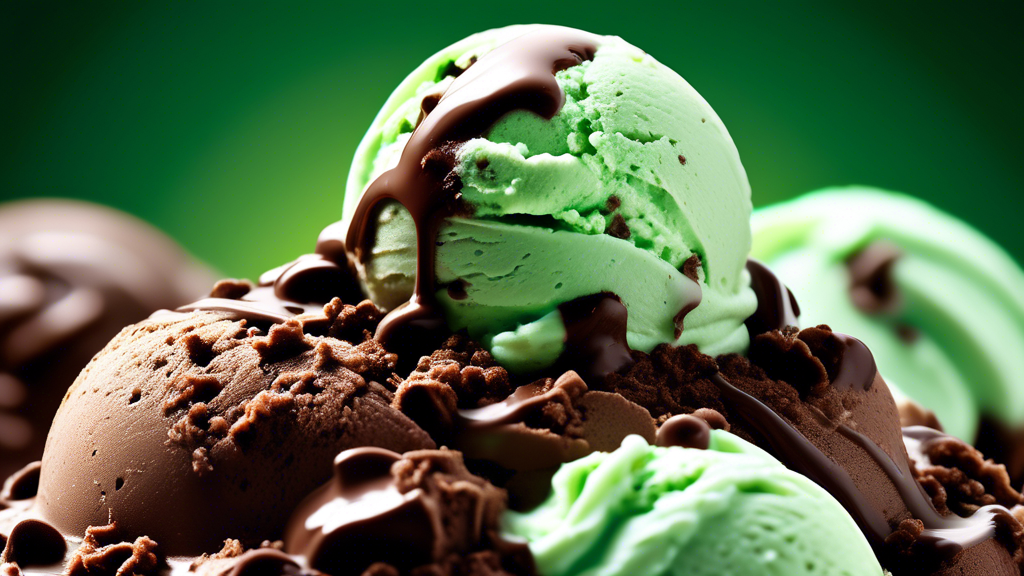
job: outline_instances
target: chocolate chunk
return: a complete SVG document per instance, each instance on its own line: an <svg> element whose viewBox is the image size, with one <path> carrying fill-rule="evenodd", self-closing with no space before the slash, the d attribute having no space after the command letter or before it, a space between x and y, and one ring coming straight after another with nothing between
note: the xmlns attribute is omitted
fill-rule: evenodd
<svg viewBox="0 0 1024 576"><path fill-rule="evenodd" d="M37 461L26 466L11 476L6 480L0 493L0 503L10 508L33 498L37 495L41 470L41 462Z"/></svg>
<svg viewBox="0 0 1024 576"><path fill-rule="evenodd" d="M58 530L48 523L38 520L29 519L19 522L11 531L7 538L6 546L0 559L0 563L16 563L21 567L44 566L60 563L64 558L67 548L64 538Z"/></svg>
<svg viewBox="0 0 1024 576"><path fill-rule="evenodd" d="M892 269L897 260L902 256L902 251L892 244L882 241L875 241L849 258L846 263L850 276L850 296L855 305L864 312L868 314L892 313L899 309L901 302L899 292L892 277Z"/></svg>
<svg viewBox="0 0 1024 576"><path fill-rule="evenodd" d="M631 236L631 231L624 218L620 213L616 213L612 218L605 231L605 233L616 238L623 239L629 239Z"/></svg>
<svg viewBox="0 0 1024 576"><path fill-rule="evenodd" d="M501 541L498 532L500 516L505 504L504 492L468 472L457 452L447 450L410 452L403 455L379 449L360 448L341 453L335 461L335 477L301 506L291 520L285 539L287 553L306 555L312 568L334 575L409 573L467 574L483 554L498 568L492 574L533 574L532 560L526 547Z"/></svg>
<svg viewBox="0 0 1024 576"><path fill-rule="evenodd" d="M656 445L664 447L670 447L674 446L704 450L709 447L711 435L711 428L705 420L689 415L677 415L667 420L658 430Z"/></svg>

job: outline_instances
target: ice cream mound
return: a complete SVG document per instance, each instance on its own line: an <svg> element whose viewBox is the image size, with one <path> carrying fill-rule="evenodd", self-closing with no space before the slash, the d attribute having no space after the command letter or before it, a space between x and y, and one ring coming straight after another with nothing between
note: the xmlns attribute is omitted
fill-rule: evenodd
<svg viewBox="0 0 1024 576"><path fill-rule="evenodd" d="M806 574L1020 574L1024 529L1014 514L1021 500L1004 471L955 438L902 429L896 405L866 345L823 326L797 329L798 302L767 268L749 261L749 188L734 145L712 109L677 75L622 40L555 26L505 28L469 38L429 59L389 99L357 154L344 221L321 233L316 252L262 275L258 285L224 280L207 299L128 327L108 345L76 380L55 420L42 463L25 469L7 482L0 519L5 573L64 571L73 575L178 572L213 574Z"/></svg>
<svg viewBox="0 0 1024 576"><path fill-rule="evenodd" d="M6 477L42 455L48 426L66 391L90 358L125 325L142 320L157 309L177 307L208 291L214 275L159 230L122 212L81 201L50 199L0 203L0 477Z"/></svg>

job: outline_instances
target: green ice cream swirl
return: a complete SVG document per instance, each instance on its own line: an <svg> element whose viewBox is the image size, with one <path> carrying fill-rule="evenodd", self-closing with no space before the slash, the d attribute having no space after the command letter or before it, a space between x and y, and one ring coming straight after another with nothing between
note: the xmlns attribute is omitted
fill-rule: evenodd
<svg viewBox="0 0 1024 576"><path fill-rule="evenodd" d="M537 370L552 363L562 350L565 331L557 306L602 291L616 294L628 310L628 343L632 349L649 351L660 343L696 344L708 354L746 351L749 341L743 322L757 306L745 267L749 246L750 187L731 136L707 102L676 73L618 37L601 37L593 59L555 74L566 102L550 121L527 111L509 112L480 137L464 143L457 152L456 172L462 181L462 199L472 207L472 216L447 218L436 239L436 295L450 326L486 343L501 363L513 371ZM474 35L432 56L400 85L382 109L358 149L347 185L345 219L350 219L360 195L377 176L395 165L419 118L424 97L443 93L457 71L497 46L534 28L509 27ZM411 217L400 205L392 204L380 210L371 252L359 272L368 296L388 309L410 298L415 273L416 239ZM684 307L687 279L679 269L693 255L700 257L701 304L686 316L683 334L677 339L674 316ZM451 295L446 286L459 287Z"/></svg>
<svg viewBox="0 0 1024 576"><path fill-rule="evenodd" d="M542 576L881 576L882 571L866 539L841 505L812 481L788 469L765 452L724 431L713 431L709 450L652 447L639 436L629 436L615 453L597 453L563 466L553 480L553 494L537 509L526 514L508 513L507 536L527 540Z"/></svg>
<svg viewBox="0 0 1024 576"><path fill-rule="evenodd" d="M970 441L975 437L980 412L1012 427L1024 425L1024 313L1024 272L1003 249L967 224L919 200L904 195L862 187L825 190L758 211L753 217L754 239L753 256L767 263L787 283L800 303L802 325L826 323L838 331L855 335L870 347L883 377L917 402L934 411L947 432ZM850 294L851 276L846 262L866 248L882 244L895 248L898 254L889 274L897 296L896 307L868 314L855 305Z"/></svg>

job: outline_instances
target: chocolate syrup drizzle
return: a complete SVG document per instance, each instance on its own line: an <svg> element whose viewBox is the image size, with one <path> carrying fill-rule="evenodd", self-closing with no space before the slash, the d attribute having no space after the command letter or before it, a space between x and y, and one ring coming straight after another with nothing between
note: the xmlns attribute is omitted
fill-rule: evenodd
<svg viewBox="0 0 1024 576"><path fill-rule="evenodd" d="M566 28L545 27L516 38L486 54L456 79L412 134L396 167L382 174L366 189L354 213L346 241L355 258L365 261L369 254L370 237L367 230L376 206L385 199L395 200L407 209L415 223L417 238L417 268L413 294L409 302L390 313L378 327L376 339L387 342L403 326L414 326L428 329L442 322L434 297L436 235L443 219L455 213L459 195L451 181L451 165L436 171L436 161L453 162L453 158L443 158L436 151L454 149L465 141L481 135L501 117L514 110L527 110L550 120L561 108L566 97L555 79L555 73L594 58L598 39L591 34Z"/></svg>
<svg viewBox="0 0 1024 576"><path fill-rule="evenodd" d="M877 552L882 552L886 539L893 531L882 511L872 505L846 470L834 462L794 427L762 402L734 386L720 374L715 374L711 379L722 393L723 399L735 407L734 413L742 418L765 439L775 455L789 468L806 476L832 494L851 515ZM907 459L896 461L869 438L845 425L839 425L838 431L860 447L876 461L896 489L911 515L924 523L924 530L917 538L918 543L928 546L940 561L952 560L965 549L996 536L997 526L1009 520L1010 512L1003 506L985 506L969 517L943 516L936 511L929 497L911 472ZM848 344L858 340L846 337L848 348L841 362L839 373L845 387L852 390L869 390L877 371L864 369L865 365L875 366L867 347Z"/></svg>
<svg viewBox="0 0 1024 576"><path fill-rule="evenodd" d="M782 330L789 326L798 327L798 318L800 314L800 309L796 299L782 281L766 266L752 258L747 261L746 267L751 277L751 287L757 296L758 305L756 310L745 322L751 338L757 335L774 330Z"/></svg>

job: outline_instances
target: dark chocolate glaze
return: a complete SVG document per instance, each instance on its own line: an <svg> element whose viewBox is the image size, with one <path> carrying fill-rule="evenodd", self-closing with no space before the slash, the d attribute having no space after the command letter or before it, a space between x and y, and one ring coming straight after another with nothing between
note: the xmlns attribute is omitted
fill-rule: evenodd
<svg viewBox="0 0 1024 576"><path fill-rule="evenodd" d="M558 364L567 369L575 369L586 379L602 380L609 374L623 370L632 365L633 361L627 341L627 310L616 295L606 292L579 298L559 306L566 331L565 348Z"/></svg>
<svg viewBox="0 0 1024 576"><path fill-rule="evenodd" d="M525 430L522 424L546 406L559 400L560 396L581 397L587 390L587 386L577 374L568 371L547 389L539 383L521 386L506 399L481 408L459 410L457 417L457 432L452 441L455 449L462 451L469 459L494 462L510 470L532 470L557 467L563 463L586 455L589 451L586 443L581 440L569 440L553 434L536 434Z"/></svg>
<svg viewBox="0 0 1024 576"><path fill-rule="evenodd" d="M563 105L565 96L555 79L555 73L593 58L598 39L591 34L567 28L545 27L518 37L486 54L456 79L412 134L396 167L382 174L366 189L354 213L347 237L347 244L355 257L364 261L368 257L370 237L367 231L379 203L384 200L396 200L409 211L416 226L417 240L417 269L413 295L409 302L395 310L381 322L376 337L386 343L403 325L432 331L440 324L440 314L433 299L435 276L435 238L442 219L455 213L458 200L457 185L453 185L450 165L439 167L430 159L437 158L449 163L453 161L452 149L469 139L481 135L506 113L516 110L527 110L545 118L552 118Z"/></svg>
<svg viewBox="0 0 1024 576"><path fill-rule="evenodd" d="M306 557L309 567L334 576L361 576L373 564L388 564L389 571L369 570L372 573L425 574L479 574L470 567L477 563L486 563L493 567L487 574L535 574L527 546L504 541L498 534L501 513L505 507L505 493L467 470L459 453L448 450L423 450L400 454L375 448L357 448L342 453L335 459L335 476L331 482L315 492L295 511L285 535L285 551Z"/></svg>
<svg viewBox="0 0 1024 576"><path fill-rule="evenodd" d="M745 322L751 338L757 335L774 330L781 330L789 326L798 326L798 318L801 312L795 297L778 277L765 265L754 259L749 259L747 263L747 269L751 276L751 286L757 296L758 306L755 312Z"/></svg>
<svg viewBox="0 0 1024 576"><path fill-rule="evenodd" d="M433 503L420 490L404 494L399 491L391 474L391 466L402 458L399 454L379 448L357 448L341 453L335 461L335 477L329 484L315 494L300 507L286 535L287 552L306 556L310 567L342 576L348 574L358 576L373 563L384 559L397 568L406 570L432 562L436 539L442 537L442 528ZM337 572L338 567L347 567L347 571Z"/></svg>
<svg viewBox="0 0 1024 576"><path fill-rule="evenodd" d="M550 119L560 110L566 97L555 79L555 73L593 58L599 40L592 34L568 28L546 26L525 34L489 52L460 74L444 93L425 98L419 124L411 136L396 167L381 174L364 191L346 231L340 222L327 227L319 238L316 252L262 275L259 286L239 298L207 298L178 310L213 310L256 321L280 323L297 314L312 312L335 296L352 303L362 299L349 260L367 260L373 235L369 232L376 208L384 200L395 200L408 210L415 224L417 237L417 263L414 290L410 301L388 314L377 328L376 337L402 358L416 358L432 349L446 331L443 317L434 299L436 234L443 219L467 208L461 205L457 176L452 172L458 147L468 139L479 136L509 111L525 110ZM586 378L601 378L633 363L626 342L626 310L616 296L604 293L580 298L560 306L567 329L566 350L559 367L580 371ZM674 317L677 339L682 331L684 317L701 302L700 285L690 277L682 308ZM451 299L465 300L467 283L459 278L446 287ZM609 198L609 207L617 207L618 198Z"/></svg>
<svg viewBox="0 0 1024 576"><path fill-rule="evenodd" d="M846 470L837 465L797 430L767 406L752 396L735 387L718 373L711 378L721 391L724 400L736 408L736 412L753 428L764 437L773 454L791 469L804 475L828 491L851 515L874 547L881 546L891 531L884 514L872 506L856 485Z"/></svg>
<svg viewBox="0 0 1024 576"><path fill-rule="evenodd" d="M479 470L493 482L508 489L510 507L517 510L529 509L541 503L550 491L552 477L561 464L578 459L594 451L615 451L627 435L636 434L653 443L656 437L656 423L647 410L618 394L591 390L575 371L567 371L553 382L543 380L519 387L506 399L480 408L459 410L455 416L455 428L448 445L463 453L471 470ZM549 418L552 413L561 415L562 423ZM555 430L548 428L551 424L562 426Z"/></svg>
<svg viewBox="0 0 1024 576"><path fill-rule="evenodd" d="M712 380L721 390L724 400L735 407L738 414L765 439L773 453L788 467L806 476L824 488L836 498L852 516L877 552L884 556L886 539L893 531L886 519L885 512L873 506L847 471L834 462L784 419L754 397L738 389L717 373ZM924 530L917 538L918 544L929 547L928 557L941 562L953 560L964 550L996 537L997 526L1010 518L1009 510L1000 506L985 506L970 517L943 516L934 509L930 499L913 475L905 458L898 463L869 438L845 425L839 425L839 432L859 446L876 461L896 489L910 514L923 522ZM844 362L856 361L857 356L850 356Z"/></svg>
<svg viewBox="0 0 1024 576"><path fill-rule="evenodd" d="M833 333L843 345L842 355L838 367L837 373L830 378L831 385L839 390L856 389L867 391L872 387L877 373L877 367L872 353L860 340L844 334Z"/></svg>
<svg viewBox="0 0 1024 576"><path fill-rule="evenodd" d="M938 558L943 561L952 560L966 548L976 545L996 536L997 521L1012 515L1005 507L997 505L983 506L967 519L954 515L943 516L936 511L929 496L914 476L906 459L897 462L866 436L845 425L840 425L838 431L869 453L892 481L911 514L923 522L925 528L918 539L931 547ZM921 438L926 442L936 437L928 432L911 430L909 434ZM904 436L908 435L905 429Z"/></svg>

